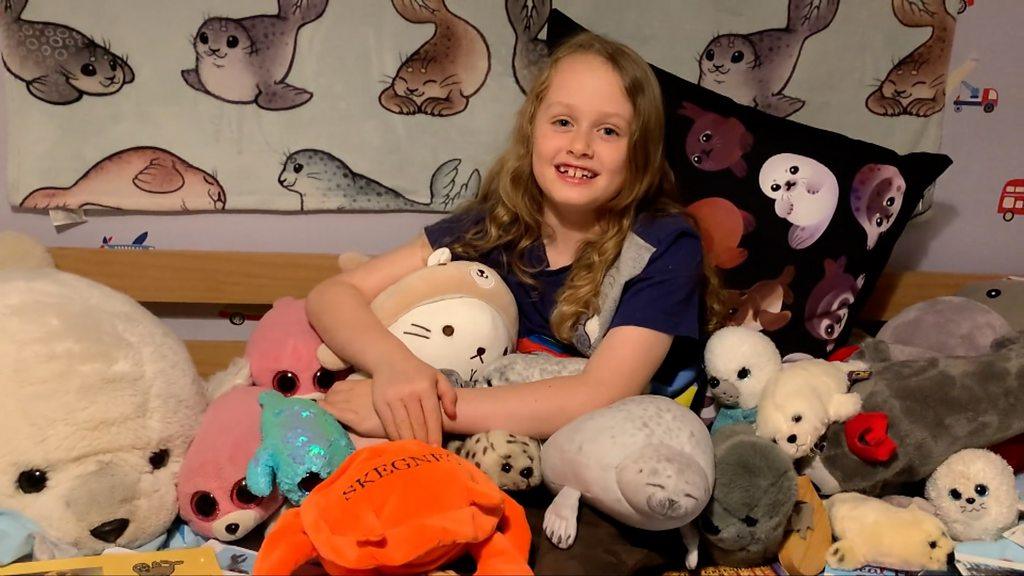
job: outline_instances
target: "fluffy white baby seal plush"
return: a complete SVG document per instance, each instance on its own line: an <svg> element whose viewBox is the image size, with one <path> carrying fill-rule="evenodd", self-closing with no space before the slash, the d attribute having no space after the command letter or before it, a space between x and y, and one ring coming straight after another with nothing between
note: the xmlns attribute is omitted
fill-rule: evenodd
<svg viewBox="0 0 1024 576"><path fill-rule="evenodd" d="M761 332L749 328L730 326L717 330L709 339L705 348L704 359L710 392L721 405L749 410L757 406L766 382L781 368L782 362L780 354L774 343Z"/></svg>
<svg viewBox="0 0 1024 576"><path fill-rule="evenodd" d="M846 371L841 364L817 359L811 359L782 364L781 369L766 384L761 397L756 420L756 434L773 441L788 455L795 460L809 454L813 446L831 423L844 421L857 414L861 408L861 398L857 393L847 392L849 383Z"/></svg>
<svg viewBox="0 0 1024 576"><path fill-rule="evenodd" d="M1016 491L1013 470L1004 459L989 450L981 449L965 449L951 455L935 470L926 483L925 494L936 510L936 514L946 525L952 538L958 541L981 540L995 540L1017 521L1019 503Z"/></svg>

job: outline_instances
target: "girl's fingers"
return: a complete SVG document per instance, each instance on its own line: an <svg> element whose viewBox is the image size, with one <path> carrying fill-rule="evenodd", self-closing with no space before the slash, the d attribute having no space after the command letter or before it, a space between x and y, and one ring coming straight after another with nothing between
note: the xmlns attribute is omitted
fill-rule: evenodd
<svg viewBox="0 0 1024 576"><path fill-rule="evenodd" d="M392 439L413 439L414 437L412 425L408 411L403 403L397 403L392 406L392 412L399 437Z"/></svg>
<svg viewBox="0 0 1024 576"><path fill-rule="evenodd" d="M382 423L386 435L388 439L393 440L399 439L399 433L395 418L389 406L385 405L382 410L378 410L377 413Z"/></svg>
<svg viewBox="0 0 1024 576"><path fill-rule="evenodd" d="M424 414L424 409L421 401L414 400L406 403L405 405L408 415L409 415L414 438L424 442L428 442L427 426Z"/></svg>
<svg viewBox="0 0 1024 576"><path fill-rule="evenodd" d="M442 420L440 404L436 400L430 399L431 401L423 403L423 410L426 421L427 435L427 442L432 445L441 446L442 436Z"/></svg>
<svg viewBox="0 0 1024 576"><path fill-rule="evenodd" d="M440 400L440 404L448 418L452 420L456 420L456 415L457 393L455 388L444 374L438 373L437 394Z"/></svg>

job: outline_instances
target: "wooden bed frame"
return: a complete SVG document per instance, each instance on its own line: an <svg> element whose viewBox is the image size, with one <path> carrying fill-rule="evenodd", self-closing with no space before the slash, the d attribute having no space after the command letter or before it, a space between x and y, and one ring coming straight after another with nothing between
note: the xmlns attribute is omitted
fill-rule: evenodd
<svg viewBox="0 0 1024 576"><path fill-rule="evenodd" d="M315 284L338 271L337 254L264 253L164 250L116 250L93 248L49 248L58 268L93 279L128 294L161 316L163 311L173 310L175 314L187 313L191 317L217 317L221 310L242 310L260 313L268 309L274 300L283 296L304 297ZM1000 277L996 275L911 271L893 272L883 275L861 317L865 320L886 320L909 305L934 297L953 294L966 283ZM186 343L201 375L207 376L224 368L231 359L242 355L245 341L190 340Z"/></svg>

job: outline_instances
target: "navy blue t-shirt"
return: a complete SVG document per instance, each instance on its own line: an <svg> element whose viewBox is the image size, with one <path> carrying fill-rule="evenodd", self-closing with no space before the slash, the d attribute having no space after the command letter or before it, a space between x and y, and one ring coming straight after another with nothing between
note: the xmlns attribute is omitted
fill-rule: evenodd
<svg viewBox="0 0 1024 576"><path fill-rule="evenodd" d="M671 355L674 365L685 366L694 360L693 354L699 334L700 308L701 246L697 233L685 218L677 215L652 216L644 215L637 219L632 231L655 250L639 275L626 282L617 308L607 329L627 325L648 328L676 337ZM542 241L538 241L528 248L526 265L540 269L533 274L538 284L534 287L520 280L506 264L502 254L496 249L474 258L496 270L509 287L517 303L519 315L519 338L539 336L555 341L550 325L550 318L556 302L556 295L568 277L570 265L550 270ZM447 246L461 238L482 219L482 213L456 213L426 227L424 231L431 246L436 249ZM453 253L454 259L464 259L464 255Z"/></svg>

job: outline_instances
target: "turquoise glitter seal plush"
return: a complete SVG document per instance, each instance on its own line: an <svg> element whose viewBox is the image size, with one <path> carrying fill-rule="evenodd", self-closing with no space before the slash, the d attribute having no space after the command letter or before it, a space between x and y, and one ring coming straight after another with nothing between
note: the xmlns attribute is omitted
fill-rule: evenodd
<svg viewBox="0 0 1024 576"><path fill-rule="evenodd" d="M355 449L346 431L335 419L312 400L303 398L287 398L276 391L266 391L258 397L262 407L261 426L261 444L248 466L246 482L250 491L257 496L267 496L272 491L275 481L281 492L293 505L299 505L317 484L330 476Z"/></svg>

